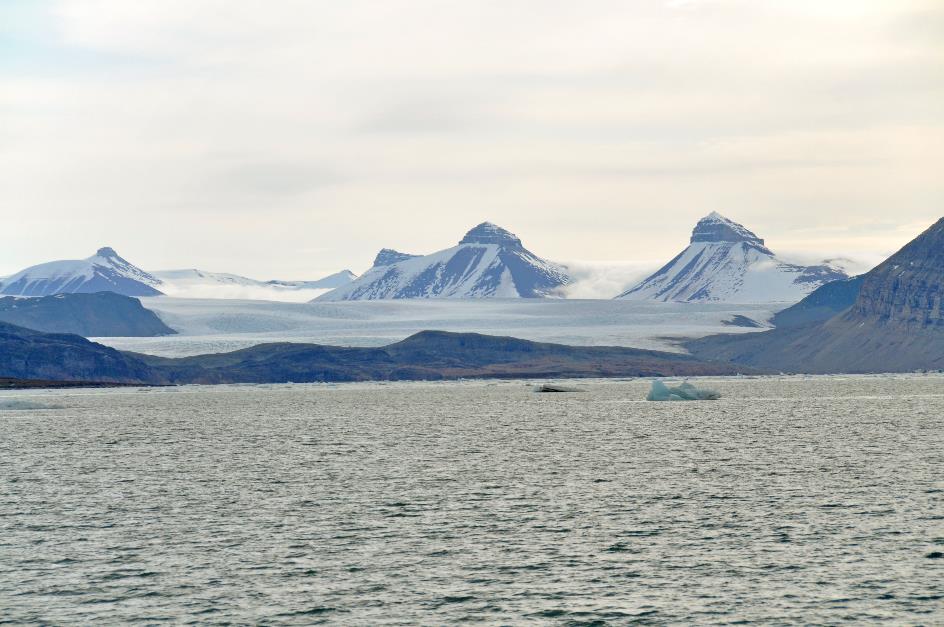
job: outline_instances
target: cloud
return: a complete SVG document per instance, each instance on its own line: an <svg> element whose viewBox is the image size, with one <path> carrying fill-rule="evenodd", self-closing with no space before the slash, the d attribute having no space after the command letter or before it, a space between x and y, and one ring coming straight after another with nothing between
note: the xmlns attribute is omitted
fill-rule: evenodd
<svg viewBox="0 0 944 627"><path fill-rule="evenodd" d="M614 298L645 278L660 266L659 262L645 261L613 262L587 261L570 261L565 263L574 281L563 290L567 298L576 299L607 299Z"/></svg>
<svg viewBox="0 0 944 627"><path fill-rule="evenodd" d="M610 260L669 259L699 217L716 208L733 214L771 240L781 239L793 249L843 254L840 238L815 229L891 216L900 223L922 222L939 210L944 194L938 166L944 159L944 39L934 37L940 21L940 4L927 0L722 0L698 2L495 0L349 0L286 0L275 4L262 0L47 0L0 5L0 77L0 218L20 228L0 231L0 275L36 261L94 250L106 238L149 267L202 265L250 275L311 276L366 265L381 246L436 251L486 217L515 227L531 248L548 257ZM894 250L904 234L892 228L852 244Z"/></svg>

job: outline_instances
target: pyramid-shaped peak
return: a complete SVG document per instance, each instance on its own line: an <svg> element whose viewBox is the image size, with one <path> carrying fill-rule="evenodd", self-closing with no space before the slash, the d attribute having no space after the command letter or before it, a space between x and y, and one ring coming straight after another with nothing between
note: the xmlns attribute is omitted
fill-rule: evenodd
<svg viewBox="0 0 944 627"><path fill-rule="evenodd" d="M702 242L748 242L763 246L764 240L742 225L727 218L714 210L707 216L701 219L694 228L691 239L691 243Z"/></svg>
<svg viewBox="0 0 944 627"><path fill-rule="evenodd" d="M522 246L520 239L512 233L490 222L484 222L469 230L459 244L494 244L508 246Z"/></svg>
<svg viewBox="0 0 944 627"><path fill-rule="evenodd" d="M98 249L95 256L106 258L121 258L112 247L103 247Z"/></svg>

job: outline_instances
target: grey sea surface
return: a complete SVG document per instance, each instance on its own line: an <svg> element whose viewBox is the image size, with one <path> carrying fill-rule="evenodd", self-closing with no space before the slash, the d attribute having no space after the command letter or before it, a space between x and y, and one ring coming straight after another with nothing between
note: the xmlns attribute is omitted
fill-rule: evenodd
<svg viewBox="0 0 944 627"><path fill-rule="evenodd" d="M532 382L485 382L192 387L181 388L2 392L0 408L0 624L94 624L439 625L463 623L580 625L667 624L944 624L944 548L944 376L738 378L695 380L724 394L718 402L644 403L648 381L569 381L584 392L536 395Z"/></svg>

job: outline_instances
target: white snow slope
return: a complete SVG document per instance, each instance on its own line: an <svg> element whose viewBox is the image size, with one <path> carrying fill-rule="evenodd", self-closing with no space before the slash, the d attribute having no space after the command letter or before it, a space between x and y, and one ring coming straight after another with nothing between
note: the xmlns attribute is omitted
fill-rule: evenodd
<svg viewBox="0 0 944 627"><path fill-rule="evenodd" d="M741 225L714 212L697 223L688 247L661 269L621 295L617 299L692 302L768 303L783 302L797 302L824 283L849 277L843 270L827 262L812 267L788 263L778 259L759 237Z"/></svg>
<svg viewBox="0 0 944 627"><path fill-rule="evenodd" d="M351 282L357 276L346 270L315 281L261 281L234 274L209 272L196 269L154 271L154 276L161 281L161 289L166 295L184 298L207 298L264 300L291 302L306 302L333 289Z"/></svg>
<svg viewBox="0 0 944 627"><path fill-rule="evenodd" d="M320 301L400 299L416 298L536 298L561 295L560 289L572 281L564 267L541 259L526 249L515 235L487 221L470 230L457 246L428 255L407 258L385 265L376 265L350 284L319 297Z"/></svg>
<svg viewBox="0 0 944 627"><path fill-rule="evenodd" d="M96 254L86 259L54 261L30 267L6 278L0 286L0 294L18 296L38 297L62 293L91 293L103 291L110 291L128 296L149 296L162 294L160 280L122 258L111 248L106 247L98 250Z"/></svg>

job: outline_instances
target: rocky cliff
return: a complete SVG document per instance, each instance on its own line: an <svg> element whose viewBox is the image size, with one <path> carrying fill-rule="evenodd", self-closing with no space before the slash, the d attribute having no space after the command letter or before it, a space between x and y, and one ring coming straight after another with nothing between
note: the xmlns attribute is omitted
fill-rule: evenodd
<svg viewBox="0 0 944 627"><path fill-rule="evenodd" d="M944 325L942 321L941 302L944 289L944 217L894 255L862 277L856 298L849 309L824 321L781 327L768 332L738 336L714 336L690 342L687 346L694 355L704 359L716 359L763 368L794 372L820 373L837 372L894 372L944 369Z"/></svg>

